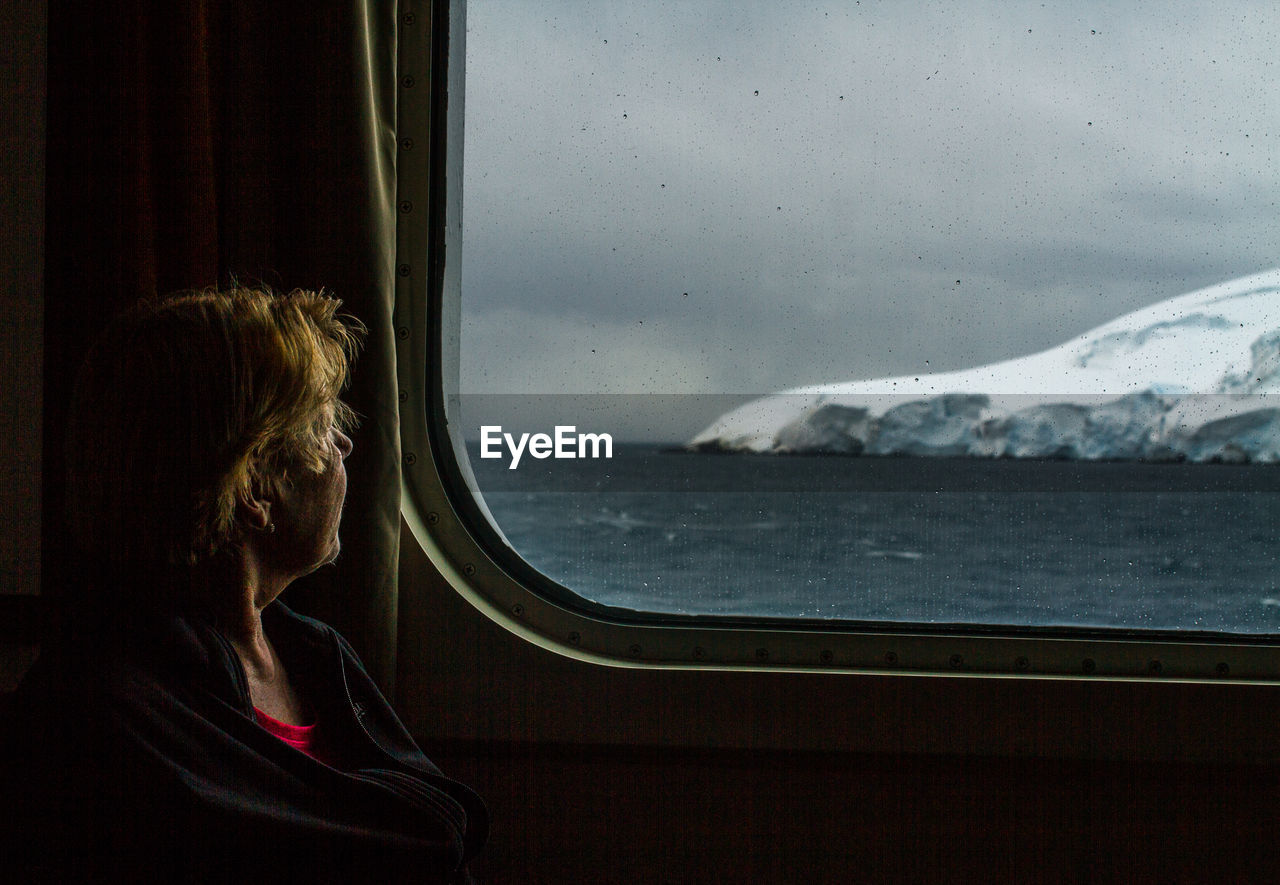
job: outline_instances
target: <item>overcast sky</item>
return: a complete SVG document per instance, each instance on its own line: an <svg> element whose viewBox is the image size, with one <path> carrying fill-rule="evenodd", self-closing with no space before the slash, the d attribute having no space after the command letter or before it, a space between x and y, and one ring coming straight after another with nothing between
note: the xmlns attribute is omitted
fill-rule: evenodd
<svg viewBox="0 0 1280 885"><path fill-rule="evenodd" d="M1267 3L905 2L525 2L468 0L465 94L462 391L477 393L763 393L805 384L961 368L1040 351L1143 305L1279 264L1280 204L1280 15Z"/></svg>

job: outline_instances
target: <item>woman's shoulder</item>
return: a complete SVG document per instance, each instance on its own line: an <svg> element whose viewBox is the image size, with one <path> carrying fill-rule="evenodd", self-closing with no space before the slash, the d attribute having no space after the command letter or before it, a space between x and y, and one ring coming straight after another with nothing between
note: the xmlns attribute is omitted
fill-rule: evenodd
<svg viewBox="0 0 1280 885"><path fill-rule="evenodd" d="M338 637L337 631L327 623L316 618L304 615L287 606L282 600L276 599L262 611L263 626L270 633L278 633L283 630L287 638L309 640L315 642L332 642L334 637Z"/></svg>
<svg viewBox="0 0 1280 885"><path fill-rule="evenodd" d="M224 657L199 631L182 622L153 623L144 627L136 623L113 624L92 635L74 629L48 642L17 691L14 702L24 718L63 723L83 718L102 728L133 711L171 707L175 698L205 687L234 700L236 682Z"/></svg>
<svg viewBox="0 0 1280 885"><path fill-rule="evenodd" d="M309 646L310 651L331 652L336 647L346 661L357 665L363 673L364 666L351 643L336 629L324 621L298 613L277 599L263 611L263 624L273 642L277 642L296 647L300 645Z"/></svg>

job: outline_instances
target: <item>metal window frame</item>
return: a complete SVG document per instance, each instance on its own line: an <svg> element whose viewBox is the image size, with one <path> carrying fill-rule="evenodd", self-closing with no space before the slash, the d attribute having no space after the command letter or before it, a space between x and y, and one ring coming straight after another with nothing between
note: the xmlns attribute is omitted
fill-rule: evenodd
<svg viewBox="0 0 1280 885"><path fill-rule="evenodd" d="M959 627L730 617L645 615L596 605L551 582L523 562L488 521L467 462L456 457L462 443L459 428L448 421L458 389L460 301L461 171L465 10L463 0L401 1L399 13L398 215L395 317L403 466L402 513L408 527L439 574L480 612L523 639L569 658L617 667L749 670L970 677L1280 684L1280 646L1269 638L1202 633L1050 628Z"/></svg>

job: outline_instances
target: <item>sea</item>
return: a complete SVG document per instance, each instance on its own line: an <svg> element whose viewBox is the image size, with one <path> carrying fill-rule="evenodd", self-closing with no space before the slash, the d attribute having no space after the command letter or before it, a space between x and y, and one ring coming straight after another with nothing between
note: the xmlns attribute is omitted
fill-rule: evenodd
<svg viewBox="0 0 1280 885"><path fill-rule="evenodd" d="M476 487L501 540L556 587L612 609L668 615L712 615L937 625L1046 626L1280 634L1280 465L1043 461L952 458L808 456L692 453L660 444L615 443L612 459L522 461L514 471L505 460L480 459L478 445L467 447Z"/></svg>

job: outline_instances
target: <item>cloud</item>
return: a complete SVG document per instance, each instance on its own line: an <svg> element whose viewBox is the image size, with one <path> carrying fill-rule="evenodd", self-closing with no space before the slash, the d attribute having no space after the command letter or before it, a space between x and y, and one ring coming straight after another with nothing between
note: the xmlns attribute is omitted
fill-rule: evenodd
<svg viewBox="0 0 1280 885"><path fill-rule="evenodd" d="M1072 5L866 3L815 5L602 3L588 14L581 3L468 3L467 123L463 260L463 385L489 390L762 391L810 383L975 365L1036 351L1142 305L1273 265L1280 178L1273 169L1280 133L1271 98L1280 84L1271 59L1280 16L1257 4L1133 3L1122 12Z"/></svg>

